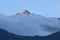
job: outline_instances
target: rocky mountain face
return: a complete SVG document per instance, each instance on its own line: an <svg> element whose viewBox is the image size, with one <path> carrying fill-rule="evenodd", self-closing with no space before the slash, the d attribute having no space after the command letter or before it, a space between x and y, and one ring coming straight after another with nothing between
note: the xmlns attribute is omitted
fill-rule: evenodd
<svg viewBox="0 0 60 40"><path fill-rule="evenodd" d="M26 36L18 35L10 33L7 31L3 29L0 29L0 40L60 40L60 32L55 33L51 35L45 36Z"/></svg>
<svg viewBox="0 0 60 40"><path fill-rule="evenodd" d="M22 11L24 12L18 13L15 15L17 16L21 14L28 15L32 14L27 10Z"/></svg>
<svg viewBox="0 0 60 40"><path fill-rule="evenodd" d="M21 13L27 15L31 14L28 10L26 10Z"/></svg>

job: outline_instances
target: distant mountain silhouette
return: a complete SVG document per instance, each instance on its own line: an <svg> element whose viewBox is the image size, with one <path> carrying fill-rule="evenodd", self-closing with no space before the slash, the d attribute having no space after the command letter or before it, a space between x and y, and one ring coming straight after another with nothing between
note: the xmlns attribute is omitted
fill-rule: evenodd
<svg viewBox="0 0 60 40"><path fill-rule="evenodd" d="M8 31L1 29L0 30L0 40L60 40L60 32L55 33L51 35L45 36L28 36L16 35L8 32Z"/></svg>
<svg viewBox="0 0 60 40"><path fill-rule="evenodd" d="M59 20L60 20L60 18L56 18Z"/></svg>

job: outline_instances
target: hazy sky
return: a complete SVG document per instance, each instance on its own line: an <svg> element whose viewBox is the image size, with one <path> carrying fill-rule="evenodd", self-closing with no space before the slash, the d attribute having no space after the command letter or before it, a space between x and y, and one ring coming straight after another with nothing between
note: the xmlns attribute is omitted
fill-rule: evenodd
<svg viewBox="0 0 60 40"><path fill-rule="evenodd" d="M28 10L32 13L40 14L45 16L52 17L52 16L55 17L60 17L60 1L58 0L0 0L0 13L2 13L6 15L13 15L24 10Z"/></svg>

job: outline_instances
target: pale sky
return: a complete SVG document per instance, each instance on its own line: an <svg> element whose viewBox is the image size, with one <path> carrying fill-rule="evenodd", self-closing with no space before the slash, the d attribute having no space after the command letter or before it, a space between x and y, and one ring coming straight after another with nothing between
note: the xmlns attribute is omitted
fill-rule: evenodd
<svg viewBox="0 0 60 40"><path fill-rule="evenodd" d="M13 15L19 12L22 12L23 10L27 10L31 12L32 13L40 14L44 16L51 17L60 17L60 0L0 0L0 13L4 14L5 15L9 15L7 16L12 15Z"/></svg>

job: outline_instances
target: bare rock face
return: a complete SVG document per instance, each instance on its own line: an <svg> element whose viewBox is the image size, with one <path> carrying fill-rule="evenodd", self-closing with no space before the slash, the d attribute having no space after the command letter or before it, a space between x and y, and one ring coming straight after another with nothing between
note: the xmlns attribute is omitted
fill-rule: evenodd
<svg viewBox="0 0 60 40"><path fill-rule="evenodd" d="M27 15L28 15L32 14L27 10L26 10L21 13Z"/></svg>
<svg viewBox="0 0 60 40"><path fill-rule="evenodd" d="M28 15L32 14L27 10L22 11L24 12L18 13L14 16L17 16L21 14Z"/></svg>

